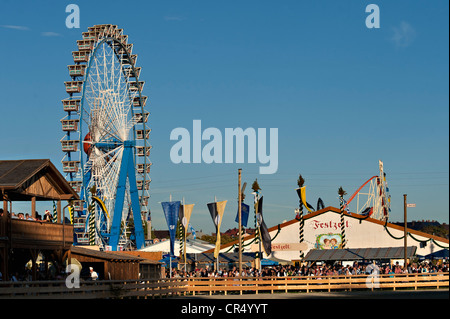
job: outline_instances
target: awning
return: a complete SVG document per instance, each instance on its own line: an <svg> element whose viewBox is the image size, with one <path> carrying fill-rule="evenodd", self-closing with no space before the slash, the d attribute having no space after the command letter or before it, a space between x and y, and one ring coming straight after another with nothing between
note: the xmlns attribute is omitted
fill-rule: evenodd
<svg viewBox="0 0 450 319"><path fill-rule="evenodd" d="M187 254L187 258L188 262L210 263L214 263L217 261L213 253L201 253L197 254ZM235 263L239 262L239 257L238 253L219 253L219 259L220 263ZM252 262L255 258L255 253L242 253L242 262Z"/></svg>
<svg viewBox="0 0 450 319"><path fill-rule="evenodd" d="M310 250L306 256L304 261L335 261L368 260L395 259L400 259L404 258L404 247L383 247L381 248L363 248L341 249L323 249L325 250L316 249ZM411 258L415 255L417 248L416 246L409 246L407 249L407 258Z"/></svg>
<svg viewBox="0 0 450 319"><path fill-rule="evenodd" d="M447 249L444 249L437 251L424 256L419 256L425 259L440 259L449 258L449 250Z"/></svg>

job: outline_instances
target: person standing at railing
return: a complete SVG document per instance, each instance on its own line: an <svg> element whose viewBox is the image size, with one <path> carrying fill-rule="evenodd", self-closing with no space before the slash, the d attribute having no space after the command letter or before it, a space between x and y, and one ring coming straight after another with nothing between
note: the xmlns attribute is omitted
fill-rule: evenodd
<svg viewBox="0 0 450 319"><path fill-rule="evenodd" d="M91 280L96 281L94 280L98 280L98 276L97 272L94 271L93 267L89 267L90 272L90 276Z"/></svg>

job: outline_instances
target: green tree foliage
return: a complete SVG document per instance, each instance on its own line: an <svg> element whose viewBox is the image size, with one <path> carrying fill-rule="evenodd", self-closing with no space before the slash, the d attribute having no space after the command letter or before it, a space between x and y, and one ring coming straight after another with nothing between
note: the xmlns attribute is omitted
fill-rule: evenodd
<svg viewBox="0 0 450 319"><path fill-rule="evenodd" d="M236 238L225 234L221 233L221 237L220 235L221 241L221 245L223 245L231 242L235 240L236 240ZM203 235L200 239L207 242L211 244L215 244L217 239L217 236L215 235Z"/></svg>

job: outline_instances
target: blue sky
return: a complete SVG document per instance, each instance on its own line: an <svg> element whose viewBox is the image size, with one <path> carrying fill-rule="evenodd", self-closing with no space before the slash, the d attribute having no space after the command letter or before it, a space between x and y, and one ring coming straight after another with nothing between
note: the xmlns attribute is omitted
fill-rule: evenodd
<svg viewBox="0 0 450 319"><path fill-rule="evenodd" d="M401 221L403 217L403 193L418 207L407 210L409 220L433 219L449 223L449 41L448 1L138 1L124 5L123 1L3 1L0 13L0 34L2 39L0 84L2 159L49 158L60 169L63 155L59 141L63 135L59 121L64 115L60 100L66 97L63 82L69 79L66 65L72 63L71 51L76 50L76 42L90 25L107 23L119 25L134 45L133 52L139 55L137 63L142 68L141 80L147 81L143 93L149 97L152 154L151 191L150 207L155 229L167 228L159 202L172 198L196 204L191 221L194 229L212 232L214 227L206 206L216 196L218 200L228 200L221 229L236 227L237 169L243 168L243 181L248 182L246 203L251 203L250 185L258 177L264 199L264 216L269 227L293 218L298 199L295 191L298 173L305 178L307 201L314 205L321 196L326 206L338 206L337 190L341 185L350 195L370 177L378 173L378 160L383 160L392 199L391 221ZM258 175L258 164L173 164L168 156L174 141L169 141L170 132L178 126L192 130L193 119L201 119L203 128L216 127L223 132L225 128L278 128L279 164L277 174ZM68 29L65 25L66 5L77 3L80 9L80 29ZM367 29L365 8L370 2L380 7L381 28Z"/></svg>

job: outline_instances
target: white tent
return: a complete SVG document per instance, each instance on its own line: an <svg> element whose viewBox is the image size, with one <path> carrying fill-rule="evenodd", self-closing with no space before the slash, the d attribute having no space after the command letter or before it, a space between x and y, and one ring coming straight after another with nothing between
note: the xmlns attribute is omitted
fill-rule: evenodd
<svg viewBox="0 0 450 319"><path fill-rule="evenodd" d="M186 253L202 253L207 250L214 249L215 246L204 241L196 239L197 240L187 239L186 246ZM168 238L167 240L161 241L157 243L153 244L139 250L139 251L152 252L157 252L170 253L170 241ZM180 241L175 239L174 248L174 252L175 256L179 256L180 251Z"/></svg>
<svg viewBox="0 0 450 319"><path fill-rule="evenodd" d="M350 249L404 247L404 227L353 213L344 212L345 248ZM342 241L342 232L340 214L340 209L331 207L326 208L304 215L304 242L307 248L303 251L305 256L310 250L317 249L321 250L342 248L338 246L334 247L330 243L333 239L339 245ZM287 249L283 250L281 246L276 250L272 249L272 253L269 257L263 252L264 258L292 261L300 260L299 251L289 249L289 244L299 243L299 229L300 225L298 220L294 219L268 229L272 240L272 244L283 244ZM417 246L416 254L422 256L428 255L440 249L448 249L450 240L407 228L407 246ZM244 237L244 252L251 252L254 235ZM233 245L237 246L238 240L221 246L221 252L228 252Z"/></svg>

